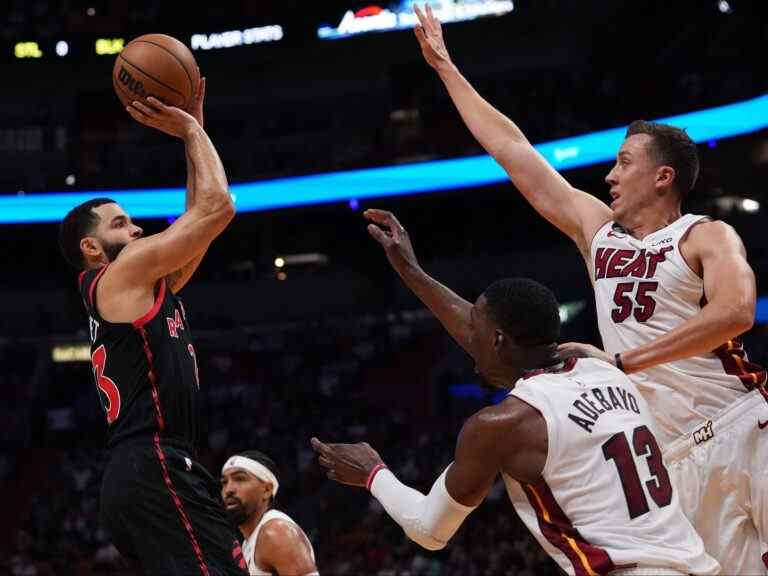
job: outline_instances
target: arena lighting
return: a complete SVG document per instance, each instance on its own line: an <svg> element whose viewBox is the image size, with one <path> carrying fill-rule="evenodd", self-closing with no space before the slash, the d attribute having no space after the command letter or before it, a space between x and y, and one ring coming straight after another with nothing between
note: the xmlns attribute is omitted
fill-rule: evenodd
<svg viewBox="0 0 768 576"><path fill-rule="evenodd" d="M95 41L95 51L97 55L112 55L120 53L123 49L125 44L125 38L111 38L113 39L100 38Z"/></svg>
<svg viewBox="0 0 768 576"><path fill-rule="evenodd" d="M206 50L227 48L260 43L281 41L284 36L283 28L279 25L271 25L269 26L258 27L241 30L235 30L218 33L204 34L192 34L190 41L190 46L192 50Z"/></svg>
<svg viewBox="0 0 768 576"><path fill-rule="evenodd" d="M718 3L718 8L720 12L726 14L730 14L733 12L733 8L727 0L719 0Z"/></svg>
<svg viewBox="0 0 768 576"><path fill-rule="evenodd" d="M51 352L53 363L87 362L91 360L90 344L84 343L80 343L79 344L53 345Z"/></svg>
<svg viewBox="0 0 768 576"><path fill-rule="evenodd" d="M388 9L377 5L370 5L356 11L350 10L346 11L337 27L325 25L317 28L317 36L321 39L337 39L367 33L407 29L411 29L419 22L413 8L413 0L401 0L391 4ZM514 11L514 3L510 0L433 0L432 7L436 17L444 24L472 20L484 17L503 15Z"/></svg>
<svg viewBox="0 0 768 576"><path fill-rule="evenodd" d="M760 203L753 199L747 198L742 199L740 204L741 208L744 212L753 213L757 213L760 209Z"/></svg>
<svg viewBox="0 0 768 576"><path fill-rule="evenodd" d="M565 324L574 319L579 313L585 309L588 304L584 300L561 304L559 308L560 323Z"/></svg>
<svg viewBox="0 0 768 576"><path fill-rule="evenodd" d="M305 253L303 254L296 254L277 257L274 262L276 267L281 268L286 266L307 265L315 264L320 265L324 265L328 264L329 259L327 255L318 253Z"/></svg>
<svg viewBox="0 0 768 576"><path fill-rule="evenodd" d="M231 192L240 213L288 207L439 191L507 182L507 176L491 157L483 155L472 157L269 180L231 185ZM95 197L106 196L114 198L135 218L165 218L181 214L184 208L185 190L178 188L119 190L18 195L0 195L0 223L27 223L60 221L73 206ZM747 101L657 120L685 128L696 143L754 132L768 127L768 94ZM613 160L624 137L626 126L536 145L537 150L560 171Z"/></svg>
<svg viewBox="0 0 768 576"><path fill-rule="evenodd" d="M41 58L43 54L37 42L29 41L25 42L19 42L14 45L14 53L15 57L20 59L25 58Z"/></svg>

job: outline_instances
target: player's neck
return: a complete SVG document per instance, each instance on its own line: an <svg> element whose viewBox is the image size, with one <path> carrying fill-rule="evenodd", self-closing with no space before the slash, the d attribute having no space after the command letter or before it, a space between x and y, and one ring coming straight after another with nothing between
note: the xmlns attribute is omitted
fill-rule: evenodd
<svg viewBox="0 0 768 576"><path fill-rule="evenodd" d="M630 216L624 221L618 222L630 235L639 240L643 240L647 236L656 232L668 226L677 220L682 216L680 204L676 204L671 206L659 207L654 206L641 210Z"/></svg>
<svg viewBox="0 0 768 576"><path fill-rule="evenodd" d="M245 539L249 538L254 531L265 514L270 508L266 507L254 514L247 520L243 524L239 525L239 529L241 533Z"/></svg>

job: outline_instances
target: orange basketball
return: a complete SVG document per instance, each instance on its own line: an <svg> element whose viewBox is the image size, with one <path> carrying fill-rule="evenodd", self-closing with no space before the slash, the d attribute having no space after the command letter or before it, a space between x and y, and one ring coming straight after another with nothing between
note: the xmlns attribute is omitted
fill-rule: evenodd
<svg viewBox="0 0 768 576"><path fill-rule="evenodd" d="M135 100L144 100L151 95L164 103L189 111L193 101L194 93L200 79L198 68L194 56L182 42L170 36L162 34L147 34L132 40L117 57L113 69L113 85L117 95L125 107Z"/></svg>

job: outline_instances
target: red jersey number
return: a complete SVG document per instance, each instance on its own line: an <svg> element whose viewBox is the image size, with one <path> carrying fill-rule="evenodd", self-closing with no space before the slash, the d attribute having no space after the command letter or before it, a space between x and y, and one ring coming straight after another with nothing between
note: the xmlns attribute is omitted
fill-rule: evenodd
<svg viewBox="0 0 768 576"><path fill-rule="evenodd" d="M616 323L625 322L632 314L638 322L646 322L652 317L656 307L656 302L650 294L656 291L658 287L658 282L639 282L636 284L632 282L624 282L617 284L614 295L614 303L618 306L611 311L612 320ZM634 291L634 299L631 297Z"/></svg>
<svg viewBox="0 0 768 576"><path fill-rule="evenodd" d="M105 346L101 345L93 352L91 357L95 379L99 390L103 393L100 397L107 416L107 420L108 424L112 424L118 417L120 412L121 402L120 392L115 382L104 374L105 367L107 358ZM106 404L102 399L106 397Z"/></svg>

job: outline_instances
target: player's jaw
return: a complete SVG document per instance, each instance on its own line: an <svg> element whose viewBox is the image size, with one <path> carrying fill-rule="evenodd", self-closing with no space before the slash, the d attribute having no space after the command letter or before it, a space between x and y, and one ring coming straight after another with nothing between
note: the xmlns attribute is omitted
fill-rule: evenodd
<svg viewBox="0 0 768 576"><path fill-rule="evenodd" d="M223 502L228 516L237 525L244 523L248 517L248 512L244 504L236 497L226 497Z"/></svg>
<svg viewBox="0 0 768 576"><path fill-rule="evenodd" d="M103 251L109 262L113 262L127 245L144 236L141 228L135 227L132 231L126 234L124 230L117 234L111 234L107 237L102 236L99 240Z"/></svg>
<svg viewBox="0 0 768 576"><path fill-rule="evenodd" d="M618 186L611 188L610 193L611 199L612 199L609 206L613 213L614 219L615 221L619 221L621 218L623 210L622 209L626 203L626 199L622 197L622 193L619 191Z"/></svg>

